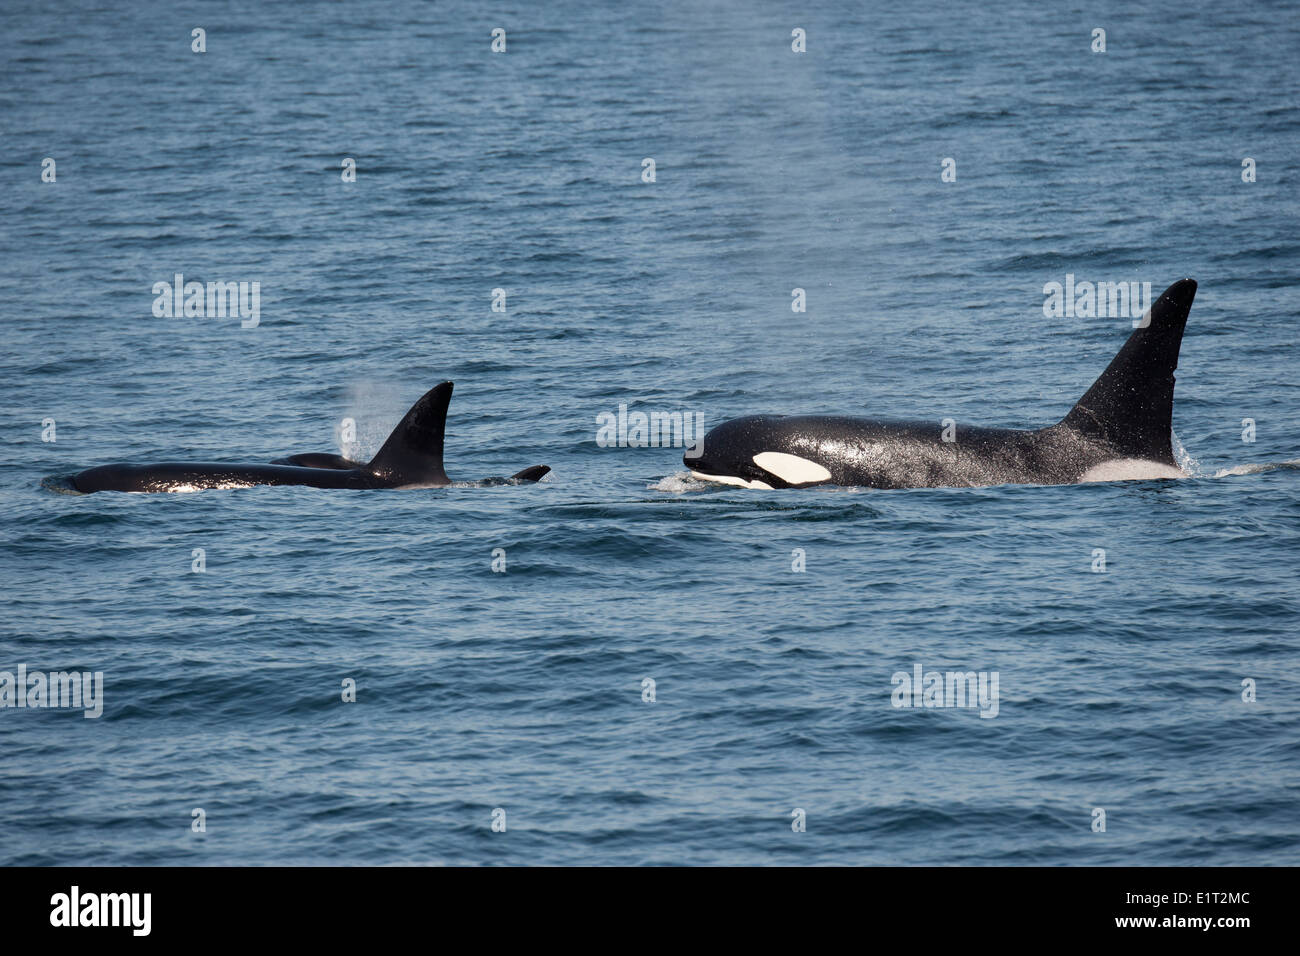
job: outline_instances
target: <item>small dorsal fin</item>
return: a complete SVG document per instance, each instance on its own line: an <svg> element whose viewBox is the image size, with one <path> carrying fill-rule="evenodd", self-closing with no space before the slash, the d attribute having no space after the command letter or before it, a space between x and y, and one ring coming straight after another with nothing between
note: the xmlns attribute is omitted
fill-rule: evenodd
<svg viewBox="0 0 1300 956"><path fill-rule="evenodd" d="M1175 465L1171 441L1172 407L1176 368L1184 327L1198 285L1189 277L1175 282L1153 303L1142 325L1136 329L1106 369L1057 427L1067 427L1095 441L1107 443L1125 456Z"/></svg>
<svg viewBox="0 0 1300 956"><path fill-rule="evenodd" d="M327 453L304 453L271 460L271 464L285 465L323 469L342 470L352 470L364 467L364 465L339 455Z"/></svg>
<svg viewBox="0 0 1300 956"><path fill-rule="evenodd" d="M432 388L415 403L392 432L380 450L365 467L373 474L396 485L449 484L443 465L444 432L447 412L454 385L448 380Z"/></svg>

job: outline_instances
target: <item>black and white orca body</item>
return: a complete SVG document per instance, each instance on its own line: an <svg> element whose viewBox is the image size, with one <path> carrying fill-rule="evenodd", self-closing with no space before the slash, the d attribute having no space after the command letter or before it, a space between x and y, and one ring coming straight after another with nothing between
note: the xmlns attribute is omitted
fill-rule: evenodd
<svg viewBox="0 0 1300 956"><path fill-rule="evenodd" d="M103 491L144 492L173 492L250 487L256 485L301 485L314 487L359 489L437 487L451 484L442 464L446 416L454 384L444 381L421 397L404 416L375 457L366 464L331 455L301 455L267 464L189 463L167 463L142 465L116 464L94 467L70 477L72 489L84 493ZM550 470L547 466L535 466L514 476L521 480L535 481Z"/></svg>
<svg viewBox="0 0 1300 956"><path fill-rule="evenodd" d="M1102 375L1062 421L1037 431L956 426L948 430L939 422L894 421L847 417L760 415L732 419L706 433L698 457L688 452L683 460L695 477L714 482L764 489L832 485L896 488L991 485L1008 483L1061 484L1097 481L1185 477L1174 458L1171 427L1174 374L1185 324L1197 287L1191 278L1175 282L1159 298Z"/></svg>

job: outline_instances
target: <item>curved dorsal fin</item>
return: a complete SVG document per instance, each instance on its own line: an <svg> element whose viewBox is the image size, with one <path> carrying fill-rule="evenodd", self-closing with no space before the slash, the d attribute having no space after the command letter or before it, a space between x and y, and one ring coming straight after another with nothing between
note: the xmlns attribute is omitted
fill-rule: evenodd
<svg viewBox="0 0 1300 956"><path fill-rule="evenodd" d="M390 435L380 450L365 467L369 472L396 485L449 484L443 465L444 430L447 412L454 385L449 381L439 384L423 395L409 410Z"/></svg>
<svg viewBox="0 0 1300 956"><path fill-rule="evenodd" d="M1175 282L1153 303L1145 318L1150 321L1136 329L1103 373L1057 427L1066 426L1094 440L1107 443L1126 456L1175 465L1171 442L1172 402L1179 351L1185 325L1198 285L1193 279L1187 278Z"/></svg>

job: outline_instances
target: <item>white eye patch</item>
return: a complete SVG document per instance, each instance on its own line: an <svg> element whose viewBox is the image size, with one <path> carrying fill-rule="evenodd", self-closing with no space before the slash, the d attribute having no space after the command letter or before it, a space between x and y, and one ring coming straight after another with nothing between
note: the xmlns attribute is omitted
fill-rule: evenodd
<svg viewBox="0 0 1300 956"><path fill-rule="evenodd" d="M821 465L798 456L776 452L764 452L753 456L753 462L761 468L790 484L802 484L825 481L831 478L830 472Z"/></svg>

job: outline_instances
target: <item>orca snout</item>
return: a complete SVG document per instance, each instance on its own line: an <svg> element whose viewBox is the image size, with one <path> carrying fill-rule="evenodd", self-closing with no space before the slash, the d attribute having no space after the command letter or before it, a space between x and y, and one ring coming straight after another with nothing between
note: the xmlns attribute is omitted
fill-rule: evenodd
<svg viewBox="0 0 1300 956"><path fill-rule="evenodd" d="M770 487L770 476L754 462L749 448L753 444L747 427L753 417L726 421L716 426L704 435L702 439L684 452L682 462L696 478L714 482L751 487Z"/></svg>
<svg viewBox="0 0 1300 956"><path fill-rule="evenodd" d="M696 439L695 443L686 448L682 457L683 464L690 470L698 471L708 463L704 452L709 446L711 438L717 433L718 429L714 428L704 435Z"/></svg>

